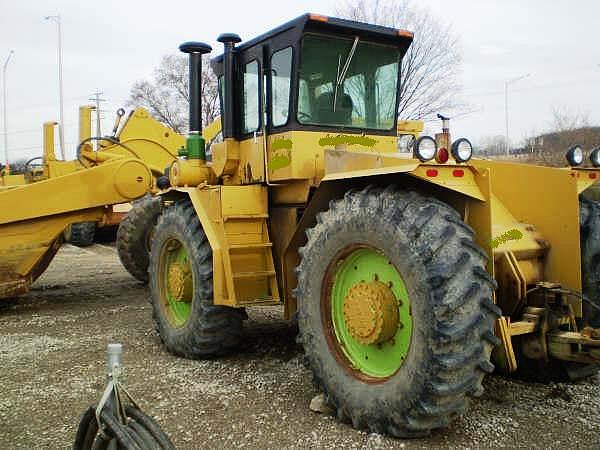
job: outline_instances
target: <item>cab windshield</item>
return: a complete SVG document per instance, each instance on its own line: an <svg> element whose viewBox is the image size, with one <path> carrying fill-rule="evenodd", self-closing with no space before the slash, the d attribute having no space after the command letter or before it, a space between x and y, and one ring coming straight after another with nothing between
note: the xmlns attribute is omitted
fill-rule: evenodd
<svg viewBox="0 0 600 450"><path fill-rule="evenodd" d="M358 38L338 38L308 34L302 40L297 120L302 124L366 129L389 130L393 129L396 113L396 103L400 50L394 47L363 41Z"/></svg>

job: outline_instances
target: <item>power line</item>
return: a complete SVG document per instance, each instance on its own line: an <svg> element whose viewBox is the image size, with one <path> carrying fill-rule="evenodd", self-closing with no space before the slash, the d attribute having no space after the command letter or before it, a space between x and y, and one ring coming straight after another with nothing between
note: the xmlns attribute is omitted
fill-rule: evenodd
<svg viewBox="0 0 600 450"><path fill-rule="evenodd" d="M29 105L23 108L18 108L14 109L12 108L8 108L6 109L10 112L20 112L43 108L56 107L55 103L51 104L46 103L44 104ZM67 98L66 97L65 102L76 102L78 101L87 99L87 96L81 96L79 97L75 97Z"/></svg>
<svg viewBox="0 0 600 450"><path fill-rule="evenodd" d="M580 81L568 81L552 83L548 83L540 85L513 89L512 92L526 92L532 90L536 90L554 88L558 86L571 86L576 85L598 83L598 80L584 80ZM464 94L465 96L474 97L491 96L500 95L504 95L504 90L494 90L490 91L478 93L471 93L465 92Z"/></svg>
<svg viewBox="0 0 600 450"><path fill-rule="evenodd" d="M42 131L42 127L38 127L40 128L30 129L24 129L12 131L7 132L8 135L21 134L28 134L37 133L41 131ZM65 126L71 126L76 125L73 123L65 123ZM3 135L5 133L1 132L0 131L0 135Z"/></svg>
<svg viewBox="0 0 600 450"><path fill-rule="evenodd" d="M41 152L42 148L42 145L37 145L33 146L25 147L12 148L12 146L10 150L12 154L14 152L22 152L27 150L40 149ZM69 145L73 145L77 143L73 142L67 142L64 144Z"/></svg>

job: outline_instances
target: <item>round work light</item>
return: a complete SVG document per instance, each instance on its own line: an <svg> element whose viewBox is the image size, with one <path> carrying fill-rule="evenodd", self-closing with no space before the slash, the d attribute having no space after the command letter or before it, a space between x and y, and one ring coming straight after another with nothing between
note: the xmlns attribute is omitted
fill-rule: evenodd
<svg viewBox="0 0 600 450"><path fill-rule="evenodd" d="M437 149L437 145L435 140L429 136L423 136L418 139L414 145L414 156L423 162L429 161L435 157Z"/></svg>
<svg viewBox="0 0 600 450"><path fill-rule="evenodd" d="M468 139L464 138L460 138L453 142L451 150L453 156L457 162L466 162L471 159L473 153L473 149L472 145Z"/></svg>
<svg viewBox="0 0 600 450"><path fill-rule="evenodd" d="M580 145L575 145L568 150L566 154L566 158L570 166L577 166L583 163L584 156L583 154L583 150Z"/></svg>
<svg viewBox="0 0 600 450"><path fill-rule="evenodd" d="M590 160L593 166L596 167L600 167L600 147L596 147L591 151L590 156Z"/></svg>

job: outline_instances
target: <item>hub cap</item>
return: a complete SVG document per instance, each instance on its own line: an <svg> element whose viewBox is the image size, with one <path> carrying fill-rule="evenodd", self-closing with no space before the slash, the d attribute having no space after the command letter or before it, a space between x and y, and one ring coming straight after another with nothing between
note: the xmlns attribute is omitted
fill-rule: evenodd
<svg viewBox="0 0 600 450"><path fill-rule="evenodd" d="M370 247L361 246L349 250L330 267L326 276L329 295L324 299L333 330L329 339L330 344L356 377L376 382L387 379L399 370L408 353L412 332L412 321L409 298L403 278L394 265L379 251ZM327 325L326 332L331 328Z"/></svg>
<svg viewBox="0 0 600 450"><path fill-rule="evenodd" d="M180 327L184 325L190 317L191 311L194 288L193 277L187 251L181 242L174 238L172 238L163 245L160 260L160 267L162 275L161 292L161 301L167 318L172 325L176 327Z"/></svg>
<svg viewBox="0 0 600 450"><path fill-rule="evenodd" d="M365 345L383 343L392 338L395 334L398 327L399 320L398 303L391 289L380 281L373 281L369 282L360 282L352 286L345 297L343 307L343 312L345 323L351 336L360 343Z"/></svg>

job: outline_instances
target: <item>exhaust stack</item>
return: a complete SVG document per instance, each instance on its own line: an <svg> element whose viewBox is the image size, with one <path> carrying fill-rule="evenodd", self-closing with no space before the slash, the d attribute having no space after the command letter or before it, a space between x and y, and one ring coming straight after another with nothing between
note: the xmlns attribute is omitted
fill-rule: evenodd
<svg viewBox="0 0 600 450"><path fill-rule="evenodd" d="M205 160L205 143L202 137L202 131L201 98L202 92L201 88L202 72L202 55L211 52L212 48L207 44L200 42L185 42L178 47L181 52L189 54L189 91L190 95L189 110L189 132L185 149L180 150L180 155L185 156L189 159L198 159Z"/></svg>
<svg viewBox="0 0 600 450"><path fill-rule="evenodd" d="M234 83L234 50L235 44L241 42L239 35L231 33L223 33L216 40L224 44L223 67L224 76L223 79L224 86L223 105L222 130L223 138L229 138L233 137L234 131L234 126L233 122L234 114L234 95L233 91Z"/></svg>

